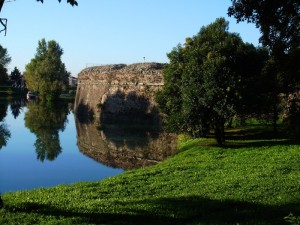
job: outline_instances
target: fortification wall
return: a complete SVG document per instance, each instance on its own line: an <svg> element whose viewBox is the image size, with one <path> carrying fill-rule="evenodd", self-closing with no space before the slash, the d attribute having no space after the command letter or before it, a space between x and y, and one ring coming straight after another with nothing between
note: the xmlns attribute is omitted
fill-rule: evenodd
<svg viewBox="0 0 300 225"><path fill-rule="evenodd" d="M162 72L164 64L158 63L140 63L131 65L117 64L87 68L80 72L78 76L78 81L77 92L75 102L75 112L80 113L87 114L94 117L104 117L110 115L126 114L130 113L135 114L150 114L156 111L157 104L154 99L155 93L164 85Z"/></svg>

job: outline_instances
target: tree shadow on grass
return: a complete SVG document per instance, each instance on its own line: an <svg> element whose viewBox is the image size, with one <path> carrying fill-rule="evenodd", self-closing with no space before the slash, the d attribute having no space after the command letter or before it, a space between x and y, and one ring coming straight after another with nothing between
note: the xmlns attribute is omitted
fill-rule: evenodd
<svg viewBox="0 0 300 225"><path fill-rule="evenodd" d="M269 127L253 127L253 128L242 130L229 130L226 135L227 135L227 144L223 147L228 148L236 148L255 147L259 147L279 145L298 145L300 144L300 140L294 139L289 138L287 134L284 130L279 130L275 132Z"/></svg>
<svg viewBox="0 0 300 225"><path fill-rule="evenodd" d="M240 224L250 225L251 224L278 225L286 224L283 218L292 212L296 214L300 214L300 204L288 204L275 206L271 206L252 203L229 200L215 200L207 199L196 196L191 196L187 197L152 199L140 201L129 201L121 204L119 210L118 205L110 206L121 213L97 212L85 212L82 210L74 211L48 205L29 202L18 206L7 206L6 210L15 213L26 213L29 217L31 213L63 219L76 219L76 224L84 223L89 224L154 224L158 225L162 224L166 225L181 224L215 224L219 225ZM101 209L101 204L99 204L99 209ZM134 204L138 208L133 208Z"/></svg>
<svg viewBox="0 0 300 225"><path fill-rule="evenodd" d="M205 139L191 142L191 143L185 145L181 150L189 149L195 147L203 147L207 146L212 147L220 147L226 149L251 148L255 148L272 146L279 145L283 146L296 145L300 145L300 140L290 138L287 134L283 129L274 132L271 127L266 127L259 126L255 127L246 128L238 129L226 129L226 140L223 146L219 146L215 140L213 134L208 135Z"/></svg>

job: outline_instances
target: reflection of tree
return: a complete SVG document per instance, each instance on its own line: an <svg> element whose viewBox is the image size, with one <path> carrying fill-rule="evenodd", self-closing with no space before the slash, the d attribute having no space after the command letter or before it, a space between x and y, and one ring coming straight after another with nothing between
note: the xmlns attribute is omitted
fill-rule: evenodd
<svg viewBox="0 0 300 225"><path fill-rule="evenodd" d="M5 118L7 114L8 102L0 102L0 122Z"/></svg>
<svg viewBox="0 0 300 225"><path fill-rule="evenodd" d="M55 131L51 133L51 130L43 130L45 131L41 131L41 132L37 138L37 139L34 145L35 145L36 149L37 157L39 160L43 161L46 159L53 161L61 152L61 148L59 140L59 136L57 131Z"/></svg>
<svg viewBox="0 0 300 225"><path fill-rule="evenodd" d="M23 99L15 99L11 101L10 106L11 111L15 119L19 116L21 111L25 104L25 100Z"/></svg>
<svg viewBox="0 0 300 225"><path fill-rule="evenodd" d="M6 124L2 122L6 116L7 112L8 104L7 102L0 102L0 134L0 149L4 146L6 146L7 142L11 135L9 130L8 129Z"/></svg>
<svg viewBox="0 0 300 225"><path fill-rule="evenodd" d="M30 131L36 135L37 139L35 143L37 158L42 161L46 159L53 160L60 154L62 149L60 145L59 136L59 130L63 131L65 128L68 111L68 107L67 103L63 103L50 105L38 104L33 102L29 102L27 106L28 110L25 116L25 125Z"/></svg>
<svg viewBox="0 0 300 225"><path fill-rule="evenodd" d="M7 125L5 124L0 124L0 149L4 146L6 146L7 142L11 135L9 130L7 129Z"/></svg>

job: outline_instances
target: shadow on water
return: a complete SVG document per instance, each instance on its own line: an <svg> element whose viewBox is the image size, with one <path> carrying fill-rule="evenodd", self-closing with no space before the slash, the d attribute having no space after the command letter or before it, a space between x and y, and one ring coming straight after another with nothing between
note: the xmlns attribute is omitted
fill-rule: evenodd
<svg viewBox="0 0 300 225"><path fill-rule="evenodd" d="M127 169L133 169L152 165L163 160L169 156L175 154L177 146L177 139L176 135L163 132L158 111L155 107L151 106L150 102L144 96L138 96L135 92L131 92L126 95L119 91L113 95L107 97L105 102L100 106L100 118L94 119L89 119L91 109L83 104L79 104L76 120L77 138L77 143L81 152L98 161L112 167ZM85 114L85 118L82 118Z"/></svg>
<svg viewBox="0 0 300 225"><path fill-rule="evenodd" d="M36 149L37 157L40 161L44 161L46 159L51 161L57 158L57 156L61 153L62 149L60 145L59 135L59 131L64 131L67 121L67 115L69 112L68 104L63 102L56 103L51 105L34 102L28 102L27 105L28 110L25 115L25 125L30 131L36 135L36 140L34 145Z"/></svg>
<svg viewBox="0 0 300 225"><path fill-rule="evenodd" d="M95 115L95 114L92 108L82 102L80 102L77 107L76 111L77 119L78 119L80 123L85 124L93 123Z"/></svg>

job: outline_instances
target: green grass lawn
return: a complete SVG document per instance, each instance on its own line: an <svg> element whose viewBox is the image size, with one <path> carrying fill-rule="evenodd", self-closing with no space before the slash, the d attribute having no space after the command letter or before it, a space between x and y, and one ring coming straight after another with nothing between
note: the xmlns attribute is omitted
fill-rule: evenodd
<svg viewBox="0 0 300 225"><path fill-rule="evenodd" d="M231 140L222 148L214 145L214 141L210 139L181 139L178 154L155 166L126 172L120 175L97 182L90 182L22 192L3 194L4 208L0 210L0 224L156 224L193 224L287 224L283 218L291 213L300 215L300 145L289 142L284 139L270 140Z"/></svg>

